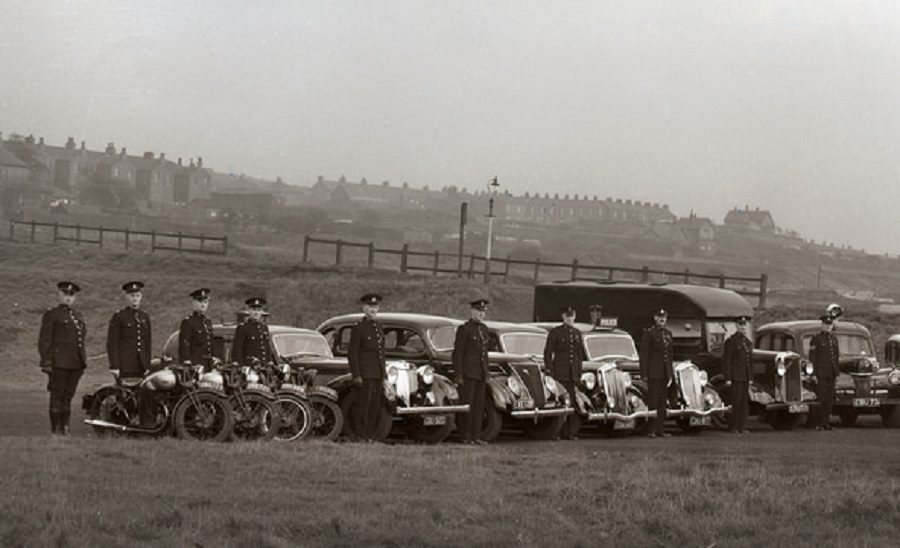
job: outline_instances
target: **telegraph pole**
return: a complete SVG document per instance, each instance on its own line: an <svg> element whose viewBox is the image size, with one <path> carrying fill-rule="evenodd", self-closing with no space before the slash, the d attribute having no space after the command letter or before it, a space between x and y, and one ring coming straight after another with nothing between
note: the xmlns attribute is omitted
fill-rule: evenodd
<svg viewBox="0 0 900 548"><path fill-rule="evenodd" d="M492 231L494 216L493 212L494 200L497 188L499 187L498 179L496 175L488 184L489 198L488 225L488 229L485 260L485 264L484 281L486 284L490 282L492 243Z"/></svg>
<svg viewBox="0 0 900 548"><path fill-rule="evenodd" d="M464 239L465 237L465 226L467 222L467 202L462 202L460 206L459 244L458 251L458 277L462 277L463 267Z"/></svg>

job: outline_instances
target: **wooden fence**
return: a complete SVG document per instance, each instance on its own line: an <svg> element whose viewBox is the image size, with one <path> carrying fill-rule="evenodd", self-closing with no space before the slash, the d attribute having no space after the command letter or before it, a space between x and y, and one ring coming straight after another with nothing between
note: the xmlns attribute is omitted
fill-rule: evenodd
<svg viewBox="0 0 900 548"><path fill-rule="evenodd" d="M443 253L439 251L417 251L404 244L401 249L378 248L373 242L363 243L318 238L304 236L302 262L333 261L333 265L362 266L373 268L399 268L399 272L429 272L433 275L448 274L470 278L483 277L486 284L493 280L536 284L540 281L566 279L574 281L611 281L653 283L678 283L713 286L734 291L744 296L757 299L759 308L766 307L767 274L754 277L705 274L692 272L688 269L673 271L652 269L646 266L639 268L616 266L582 264L576 259L569 263L516 259L509 257L493 257L487 262L483 256L472 254Z"/></svg>
<svg viewBox="0 0 900 548"><path fill-rule="evenodd" d="M102 248L106 245L122 245L126 249L148 249L152 252L161 251L173 251L183 253L193 253L226 255L228 250L228 236L212 236L137 230L62 224L31 221L9 221L9 240L15 240L25 234L29 242L73 242L77 245L85 244L96 245Z"/></svg>

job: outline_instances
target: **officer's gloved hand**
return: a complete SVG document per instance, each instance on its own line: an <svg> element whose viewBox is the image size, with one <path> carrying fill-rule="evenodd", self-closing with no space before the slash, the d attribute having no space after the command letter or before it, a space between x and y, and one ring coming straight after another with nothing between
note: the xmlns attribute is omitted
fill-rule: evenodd
<svg viewBox="0 0 900 548"><path fill-rule="evenodd" d="M51 371L51 367L47 366L43 366L40 368L41 372L42 372L49 375Z"/></svg>
<svg viewBox="0 0 900 548"><path fill-rule="evenodd" d="M730 386L732 385L732 381L730 380L726 380L725 382L725 386Z"/></svg>
<svg viewBox="0 0 900 548"><path fill-rule="evenodd" d="M353 377L353 384L356 386L360 386L363 384L363 380L361 376L357 376Z"/></svg>
<svg viewBox="0 0 900 548"><path fill-rule="evenodd" d="M464 383L464 381L463 377L460 377L456 379L456 382L457 386L462 387Z"/></svg>
<svg viewBox="0 0 900 548"><path fill-rule="evenodd" d="M111 369L110 372L114 377L118 378L120 375L120 370L118 369Z"/></svg>

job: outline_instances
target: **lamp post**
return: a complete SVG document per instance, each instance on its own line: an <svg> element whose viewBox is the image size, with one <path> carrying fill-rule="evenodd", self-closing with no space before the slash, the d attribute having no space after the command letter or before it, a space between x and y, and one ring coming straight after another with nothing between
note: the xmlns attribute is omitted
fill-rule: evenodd
<svg viewBox="0 0 900 548"><path fill-rule="evenodd" d="M489 283L491 268L492 238L492 231L494 216L493 212L494 200L499 185L497 176L494 176L489 182L487 186L489 194L488 227L485 261L484 282Z"/></svg>

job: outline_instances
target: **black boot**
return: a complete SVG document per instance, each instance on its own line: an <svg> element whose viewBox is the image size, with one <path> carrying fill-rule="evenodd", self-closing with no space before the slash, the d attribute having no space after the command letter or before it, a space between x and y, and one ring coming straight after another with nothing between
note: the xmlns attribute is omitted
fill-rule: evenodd
<svg viewBox="0 0 900 548"><path fill-rule="evenodd" d="M60 416L59 426L58 430L61 435L67 437L71 436L69 425L69 413L64 412Z"/></svg>
<svg viewBox="0 0 900 548"><path fill-rule="evenodd" d="M59 427L59 415L57 411L51 410L49 413L50 422L51 426L51 434L54 435L58 433Z"/></svg>

